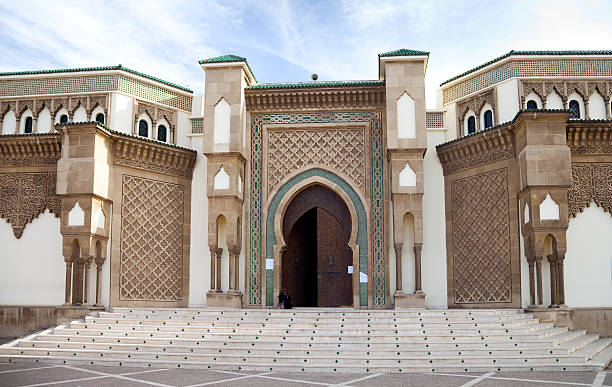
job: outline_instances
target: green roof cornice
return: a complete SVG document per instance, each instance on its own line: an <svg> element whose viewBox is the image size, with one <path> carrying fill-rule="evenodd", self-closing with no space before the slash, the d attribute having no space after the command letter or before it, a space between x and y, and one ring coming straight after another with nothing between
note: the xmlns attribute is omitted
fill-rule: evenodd
<svg viewBox="0 0 612 387"><path fill-rule="evenodd" d="M374 86L380 86L385 84L385 81L375 80L357 80L355 81L321 81L290 83L265 83L248 86L247 89L278 89L301 88L314 88L337 87Z"/></svg>
<svg viewBox="0 0 612 387"><path fill-rule="evenodd" d="M57 74L64 73L85 72L108 71L118 70L133 74L177 89L191 93L193 93L193 91L187 88L161 79L130 69L119 64L114 66L90 67L82 68L60 69L29 71L13 72L8 72L0 73L0 76L9 76L32 75Z"/></svg>
<svg viewBox="0 0 612 387"><path fill-rule="evenodd" d="M197 153L195 150L183 147L169 143L156 140L131 134L126 133L114 130L103 124L99 122L93 121L85 121L81 122L58 123L54 124L55 127L70 126L92 125L96 125L115 135L128 138L136 139L152 143L159 145L181 150L190 152Z"/></svg>
<svg viewBox="0 0 612 387"><path fill-rule="evenodd" d="M440 148L455 143L464 139L480 135L494 130L502 127L514 124L522 114L531 113L573 113L573 110L567 109L523 109L518 111L512 120L502 123L498 124L486 129L470 134L462 136L444 143L438 144L435 148ZM576 121L580 122L580 120L571 120L572 122Z"/></svg>
<svg viewBox="0 0 612 387"><path fill-rule="evenodd" d="M429 56L430 52L408 49L402 48L395 50L386 52L378 54L378 57L384 57L405 56Z"/></svg>
<svg viewBox="0 0 612 387"><path fill-rule="evenodd" d="M231 54L226 54L220 56L204 59L197 62L201 65L204 64L226 63L239 62L243 62L246 66L251 74L256 83L257 81L255 75L250 66L246 58L239 56Z"/></svg>
<svg viewBox="0 0 612 387"><path fill-rule="evenodd" d="M569 56L573 55L575 56L598 55L612 55L612 50L571 50L549 51L537 50L539 51L524 51L512 50L505 54L467 71L449 79L439 85L441 86L463 77L504 59L511 56Z"/></svg>
<svg viewBox="0 0 612 387"><path fill-rule="evenodd" d="M42 137L55 136L59 136L60 134L56 132L49 133L37 132L35 133L16 133L4 134L0 134L0 138L11 137Z"/></svg>

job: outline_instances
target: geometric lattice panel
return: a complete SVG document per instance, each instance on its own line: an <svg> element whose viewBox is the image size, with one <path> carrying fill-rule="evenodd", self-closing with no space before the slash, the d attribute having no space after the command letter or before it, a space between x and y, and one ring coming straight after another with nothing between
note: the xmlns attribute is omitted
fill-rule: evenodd
<svg viewBox="0 0 612 387"><path fill-rule="evenodd" d="M510 237L508 205L508 182L507 169L503 168L494 171L456 181L451 184L452 219L453 264L455 304L466 303L470 304L512 302L512 283Z"/></svg>
<svg viewBox="0 0 612 387"><path fill-rule="evenodd" d="M293 172L307 166L326 166L339 171L349 178L364 192L365 188L365 136L364 129L349 128L349 129L329 128L327 129L295 129L273 130L269 131L268 194L286 177Z"/></svg>
<svg viewBox="0 0 612 387"><path fill-rule="evenodd" d="M183 187L179 185L131 176L123 175L123 183L121 215L122 219L121 230L120 296L122 300L174 301L182 300L183 245Z"/></svg>

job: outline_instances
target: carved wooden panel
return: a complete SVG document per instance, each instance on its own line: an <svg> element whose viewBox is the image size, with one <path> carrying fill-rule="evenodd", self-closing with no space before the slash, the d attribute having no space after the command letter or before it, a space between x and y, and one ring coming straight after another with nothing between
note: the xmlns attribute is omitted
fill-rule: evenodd
<svg viewBox="0 0 612 387"><path fill-rule="evenodd" d="M60 217L61 203L60 199L56 192L56 172L46 172L44 173L4 173L0 174L0 217L4 218L12 226L15 237L19 239L22 236L25 226L47 209L57 217Z"/></svg>
<svg viewBox="0 0 612 387"><path fill-rule="evenodd" d="M612 213L612 163L572 163L572 170L573 182L568 194L569 216L575 217L587 207L593 201L605 211Z"/></svg>
<svg viewBox="0 0 612 387"><path fill-rule="evenodd" d="M269 132L268 194L279 185L282 179L297 170L307 166L325 166L342 173L354 182L363 193L365 189L365 178L366 174L365 159L365 136L364 129L358 128L331 128L327 129L296 129L274 130Z"/></svg>
<svg viewBox="0 0 612 387"><path fill-rule="evenodd" d="M125 300L177 301L182 299L183 244L183 221L184 195L183 186L159 181L124 175L123 184L121 216L122 216L120 248L121 252L120 267L120 299Z"/></svg>
<svg viewBox="0 0 612 387"><path fill-rule="evenodd" d="M454 303L461 303L472 304L512 302L512 283L508 191L508 173L506 167L494 171L456 181L451 184L453 261L454 287Z"/></svg>

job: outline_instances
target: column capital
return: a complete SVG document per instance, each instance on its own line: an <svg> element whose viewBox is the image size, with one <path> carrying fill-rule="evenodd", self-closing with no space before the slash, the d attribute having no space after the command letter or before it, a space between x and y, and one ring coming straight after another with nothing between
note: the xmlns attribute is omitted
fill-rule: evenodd
<svg viewBox="0 0 612 387"><path fill-rule="evenodd" d="M553 263L557 261L557 255L555 254L549 254L551 255L547 255L547 259L549 263Z"/></svg>

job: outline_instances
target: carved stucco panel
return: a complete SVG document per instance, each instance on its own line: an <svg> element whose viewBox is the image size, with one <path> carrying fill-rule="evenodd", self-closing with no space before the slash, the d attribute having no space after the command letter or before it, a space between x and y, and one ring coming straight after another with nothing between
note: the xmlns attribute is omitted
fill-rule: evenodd
<svg viewBox="0 0 612 387"><path fill-rule="evenodd" d="M575 217L593 202L606 211L612 214L612 163L572 163L572 171L573 181L572 186L568 192L569 216Z"/></svg>

